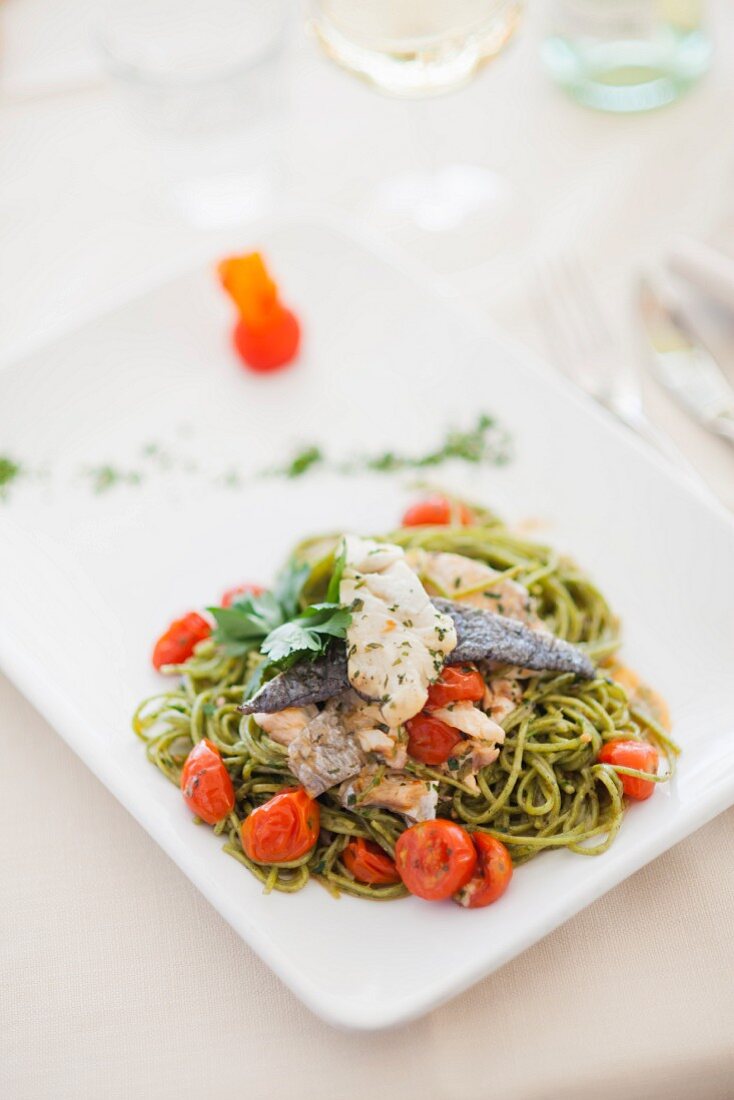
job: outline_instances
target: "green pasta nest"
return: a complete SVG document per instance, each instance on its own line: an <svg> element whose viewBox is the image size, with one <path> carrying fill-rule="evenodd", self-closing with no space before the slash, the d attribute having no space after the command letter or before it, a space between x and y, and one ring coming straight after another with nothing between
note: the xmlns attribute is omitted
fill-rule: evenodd
<svg viewBox="0 0 734 1100"><path fill-rule="evenodd" d="M545 546L512 534L493 514L473 508L479 522L473 527L403 528L386 537L401 546L461 554L484 562L529 588L538 613L553 634L582 646L601 667L594 681L579 680L572 674L541 673L523 681L523 697L503 724L507 735L497 760L477 773L478 794L452 775L412 761L406 771L439 784L437 816L458 820L468 829L496 836L507 846L516 866L548 848L565 848L588 857L606 851L619 830L625 811L620 778L610 767L596 762L602 743L619 738L652 740L672 762L676 749L654 717L631 703L624 688L604 673L604 665L619 645L618 623L601 592L570 562ZM396 840L407 825L403 817L388 810L355 805L345 809L331 791L320 796L321 832L317 846L292 864L258 865L245 855L240 842L240 824L256 808L284 788L298 784L288 768L288 751L237 710L259 656L228 657L212 640L206 640L186 664L170 670L180 681L174 689L144 700L134 714L133 729L146 742L148 759L176 785L191 746L206 737L217 746L234 783L236 798L235 810L213 830L226 836L225 851L247 867L268 889L294 893L313 877L334 894L344 893L374 899L398 898L407 892L402 885L370 886L356 881L340 859L350 837L371 838L393 857ZM335 539L321 538L300 545L294 554L312 564L304 590L312 598L330 572Z"/></svg>

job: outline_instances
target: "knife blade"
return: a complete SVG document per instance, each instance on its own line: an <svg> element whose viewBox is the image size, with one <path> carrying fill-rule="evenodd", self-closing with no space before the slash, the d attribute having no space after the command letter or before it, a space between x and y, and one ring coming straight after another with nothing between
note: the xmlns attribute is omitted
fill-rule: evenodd
<svg viewBox="0 0 734 1100"><path fill-rule="evenodd" d="M658 379L684 409L706 428L734 445L734 391L711 352L707 349L678 305L664 298L648 279L642 279L639 288L639 305L641 318L652 354L652 360Z"/></svg>

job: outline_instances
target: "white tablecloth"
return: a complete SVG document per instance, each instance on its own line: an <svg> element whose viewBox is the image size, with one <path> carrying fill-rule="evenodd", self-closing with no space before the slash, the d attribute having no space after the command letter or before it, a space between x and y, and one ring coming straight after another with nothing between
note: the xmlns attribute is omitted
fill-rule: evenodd
<svg viewBox="0 0 734 1100"><path fill-rule="evenodd" d="M315 1019L266 969L7 681L0 680L2 775L0 874L0 1095L10 1100L242 1096L329 1098L384 1095L521 1100L618 1096L730 1098L734 1093L732 811L722 816L457 1001L399 1032L369 1037L337 1033ZM289 53L282 179L290 196L334 204L386 234L522 338L543 347L532 290L537 266L573 247L595 274L632 355L636 352L625 297L633 272L665 249L673 233L723 234L732 212L734 85L734 11L726 0L712 4L718 51L714 70L703 84L672 109L638 118L604 117L583 111L547 84L537 62L535 17L508 53L465 91L423 104L382 98L333 68L297 30ZM237 243L238 202L202 219L200 205L171 200L172 167L124 110L83 45L53 50L61 28L73 44L87 4L73 0L11 0L5 5L6 105L1 108L0 279L4 355L48 338L140 284ZM648 406L728 504L734 504L734 454L690 424L652 384ZM450 213L440 196L457 182L445 166L456 164L467 195L463 219ZM426 201L405 206L406 176Z"/></svg>

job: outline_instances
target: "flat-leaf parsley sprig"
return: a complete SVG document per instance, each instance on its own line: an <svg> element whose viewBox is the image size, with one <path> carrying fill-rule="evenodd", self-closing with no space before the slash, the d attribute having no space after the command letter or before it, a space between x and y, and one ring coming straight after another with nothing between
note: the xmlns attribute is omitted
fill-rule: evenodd
<svg viewBox="0 0 734 1100"><path fill-rule="evenodd" d="M265 668L284 670L303 658L313 659L326 652L332 638L344 639L351 617L349 611L333 599L300 608L299 597L310 571L307 565L290 565L281 573L272 589L259 595L245 594L238 597L229 608L215 607L207 608L217 623L211 639L230 656L241 656L257 650L265 657ZM338 582L330 586L330 595L335 589L338 598Z"/></svg>

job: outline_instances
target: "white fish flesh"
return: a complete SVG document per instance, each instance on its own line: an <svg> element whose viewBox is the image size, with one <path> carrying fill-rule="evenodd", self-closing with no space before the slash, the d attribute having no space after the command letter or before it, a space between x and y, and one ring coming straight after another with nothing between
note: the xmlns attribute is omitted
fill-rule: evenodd
<svg viewBox="0 0 734 1100"><path fill-rule="evenodd" d="M289 746L296 736L303 731L310 721L318 715L318 708L314 705L309 705L305 707L290 707L274 713L257 713L253 716L255 721L268 735L272 740L284 746Z"/></svg>
<svg viewBox="0 0 734 1100"><path fill-rule="evenodd" d="M435 819L438 796L437 785L434 783L400 774L391 773L384 776L374 784L374 769L368 769L356 779L343 783L339 793L341 804L346 808L357 810L361 807L380 807L402 814L413 822Z"/></svg>
<svg viewBox="0 0 734 1100"><path fill-rule="evenodd" d="M382 719L389 728L396 728L421 710L427 699L429 685L438 677L447 657L458 642L452 618L432 603L416 574L406 562L404 552L400 547L347 535L344 541L345 562L340 585L340 603L352 611L346 637L348 680L361 696L379 703Z"/></svg>

